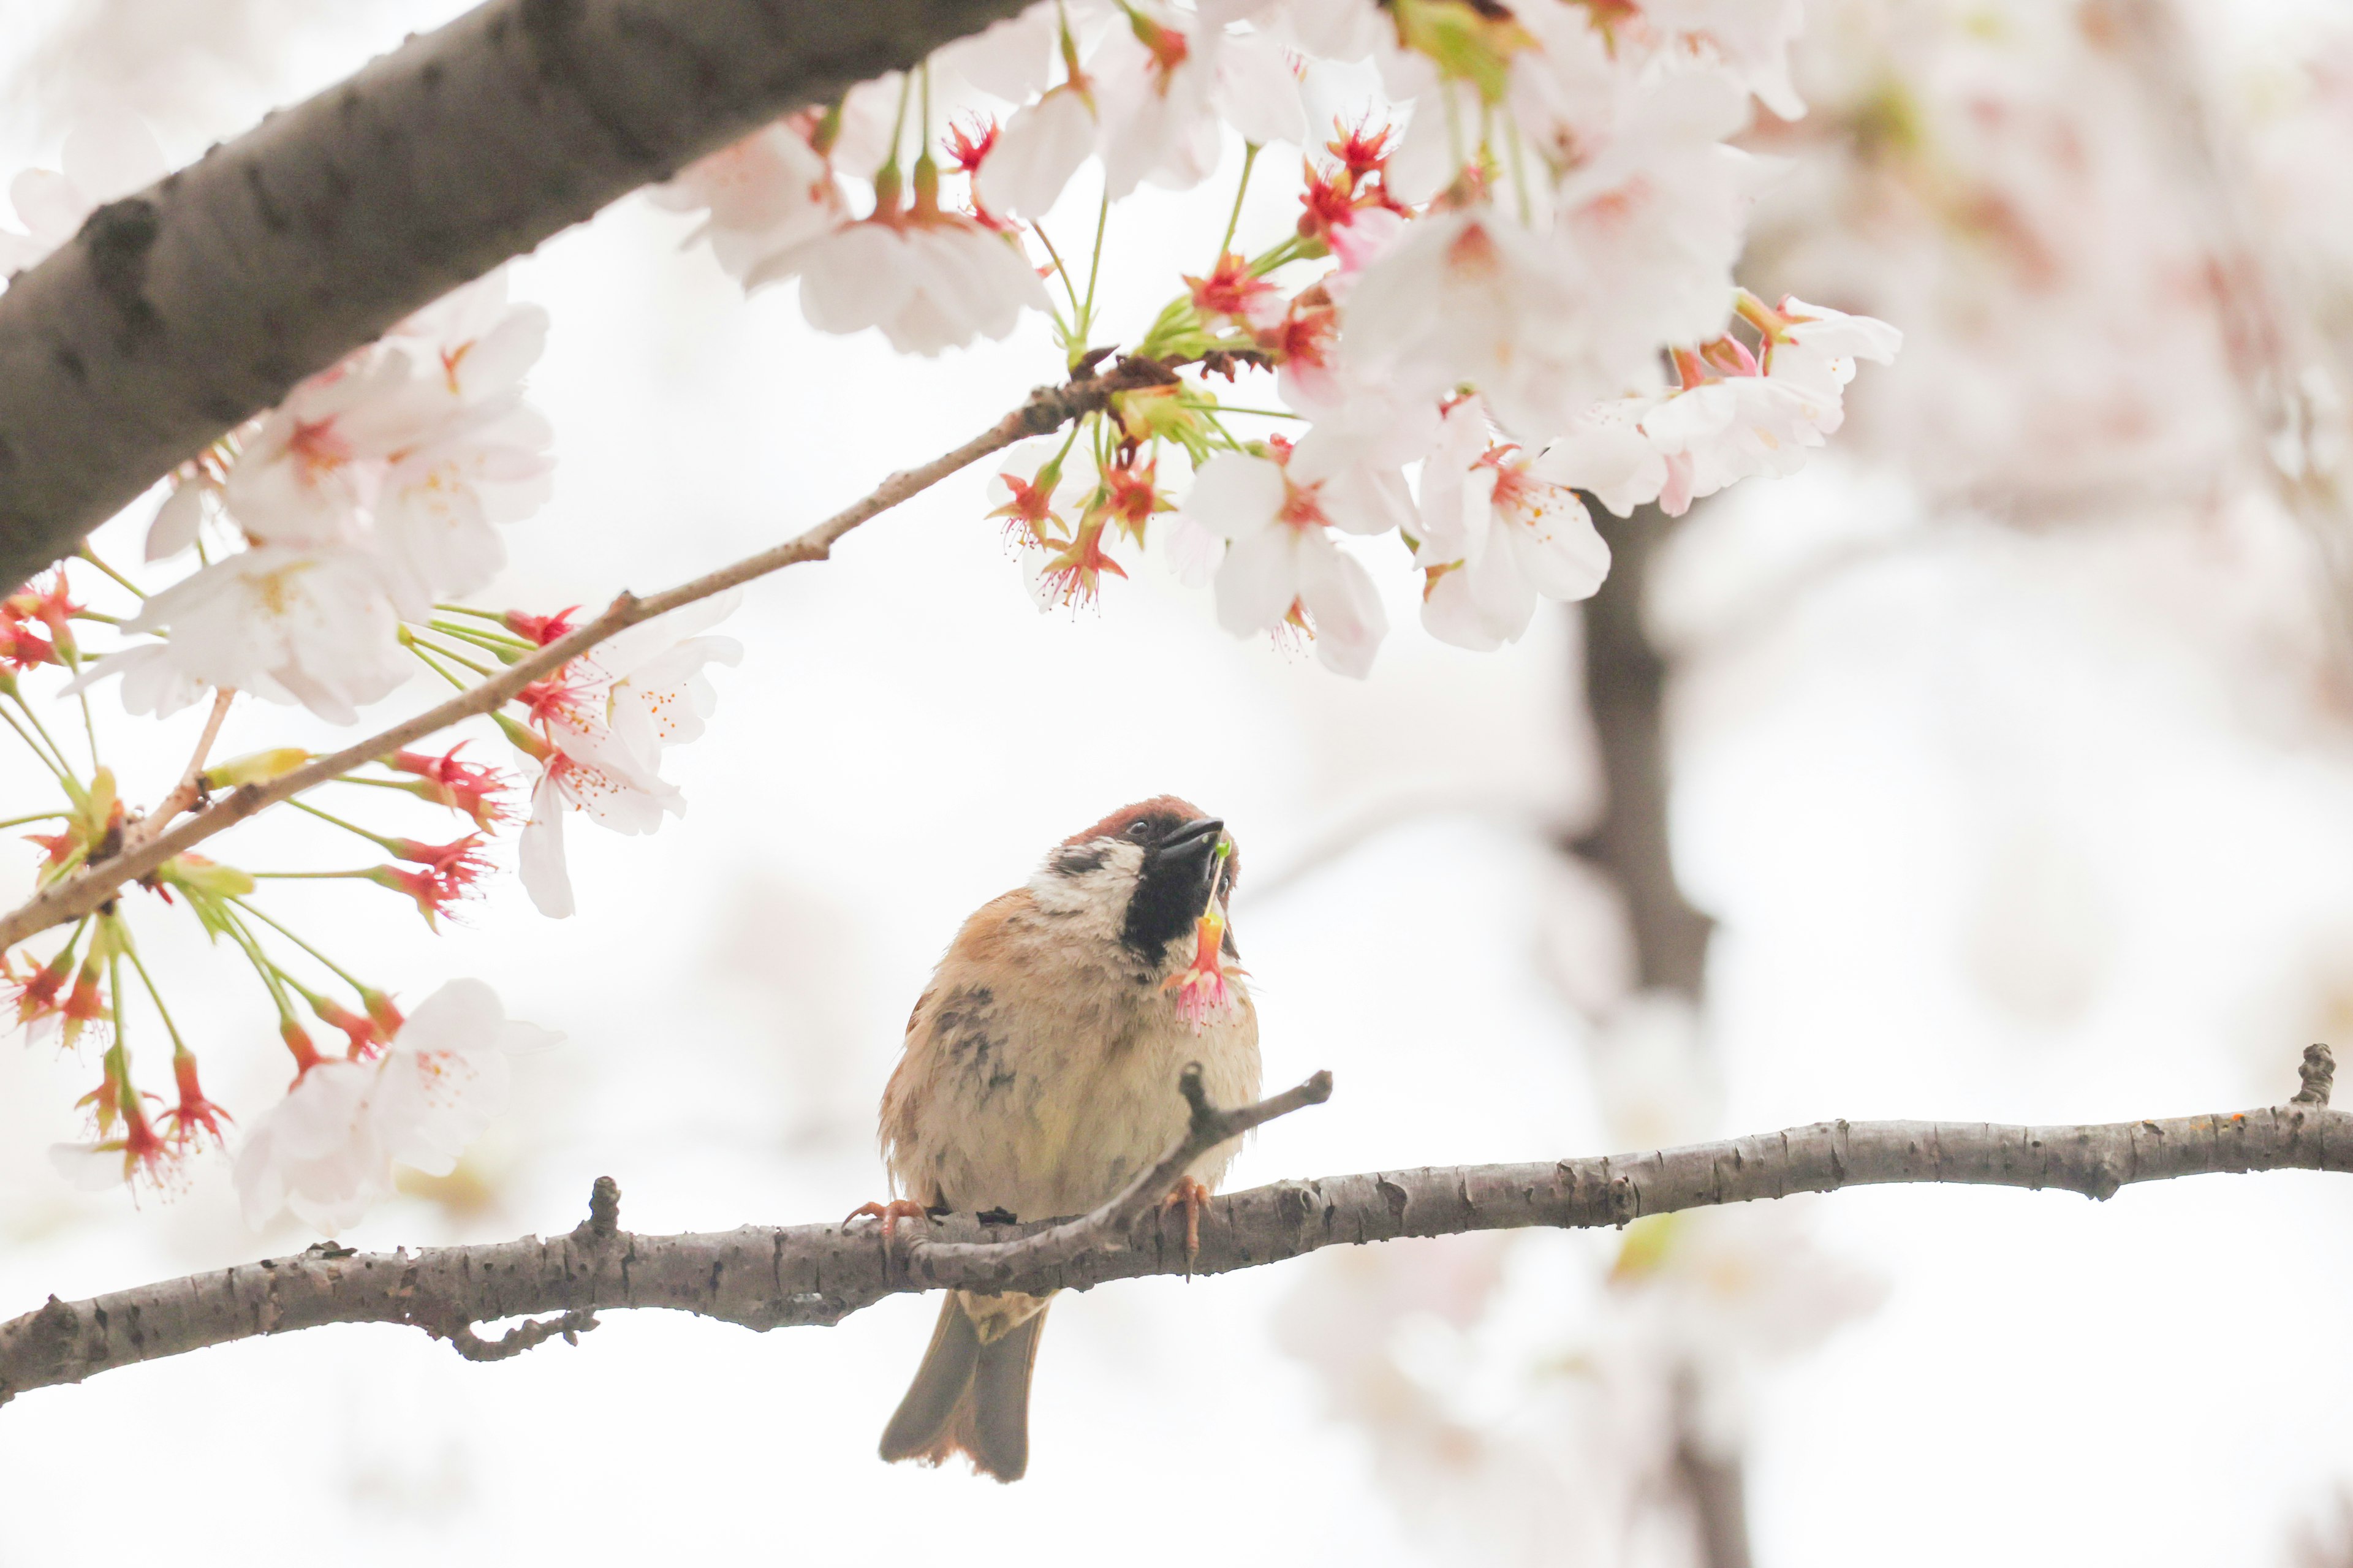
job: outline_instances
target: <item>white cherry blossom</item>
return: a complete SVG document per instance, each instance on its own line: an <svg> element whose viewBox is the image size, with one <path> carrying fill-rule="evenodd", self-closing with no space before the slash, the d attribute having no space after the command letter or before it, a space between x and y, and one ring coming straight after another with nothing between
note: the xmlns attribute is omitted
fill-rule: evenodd
<svg viewBox="0 0 2353 1568"><path fill-rule="evenodd" d="M509 731L540 774L532 790L532 814L519 839L519 875L537 909L550 918L568 918L577 908L564 851L564 817L575 809L612 831L632 836L654 833L666 816L684 815L684 796L659 774L663 749L698 738L716 700L703 670L711 662L736 663L743 650L733 638L702 635L740 603L740 591L730 591L624 632L523 695L539 732Z"/></svg>
<svg viewBox="0 0 2353 1568"><path fill-rule="evenodd" d="M145 124L134 116L90 115L78 121L67 134L61 154L62 170L29 168L16 175L9 188L10 200L24 233L0 229L0 288L14 270L33 266L70 239L96 207L155 183L169 171L163 151Z"/></svg>
<svg viewBox="0 0 2353 1568"><path fill-rule="evenodd" d="M119 696L126 711L137 715L164 718L200 700L209 688L174 659L168 642L142 643L107 656L89 665L62 689L62 695L77 695L116 675L123 679Z"/></svg>
<svg viewBox="0 0 2353 1568"><path fill-rule="evenodd" d="M119 671L142 676L142 691L175 698L185 694L185 680L257 693L271 700L300 703L331 722L351 723L358 707L386 696L410 674L396 640L399 615L391 595L396 574L378 556L360 547L326 545L314 547L266 546L233 555L146 599L120 630L130 635L169 630L169 641L135 649L136 659L115 655L90 671L92 678Z"/></svg>
<svg viewBox="0 0 2353 1568"><path fill-rule="evenodd" d="M372 1061L326 1059L305 1070L283 1100L256 1122L235 1160L234 1176L246 1222L257 1229L287 1207L307 1224L330 1234L348 1227L392 1193L395 1163L444 1175L504 1104L510 1084L509 1055L552 1040L546 1031L507 1019L495 992L479 980L448 982L411 1013L381 1055Z"/></svg>
<svg viewBox="0 0 2353 1568"><path fill-rule="evenodd" d="M686 167L672 181L648 193L657 205L677 211L707 210L707 220L692 237L708 238L715 258L730 276L745 282L755 270L849 220L849 214L830 163L809 143L805 118L776 122Z"/></svg>
<svg viewBox="0 0 2353 1568"><path fill-rule="evenodd" d="M1277 459L1223 451L1210 458L1198 471L1182 510L1201 526L1229 542L1213 580L1219 623L1237 636L1275 631L1303 614L1321 662L1336 672L1359 679L1366 675L1387 628L1386 613L1366 568L1338 546L1314 486L1296 485Z"/></svg>
<svg viewBox="0 0 2353 1568"><path fill-rule="evenodd" d="M898 352L932 355L985 336L998 341L1010 334L1023 310L1049 308L1045 288L1015 243L967 220L943 215L932 221L865 221L829 232L790 255L801 280L801 309L810 323L824 331L847 334L877 326Z"/></svg>
<svg viewBox="0 0 2353 1568"><path fill-rule="evenodd" d="M1851 315L1786 296L1777 310L1762 312L1767 330L1763 363L1767 375L1835 400L1842 400L1843 389L1856 374L1856 362L1864 358L1885 365L1893 363L1903 343L1903 332L1887 323L1867 316ZM1838 421L1823 426L1826 434L1836 431Z"/></svg>
<svg viewBox="0 0 2353 1568"><path fill-rule="evenodd" d="M1667 460L1641 430L1640 420L1656 401L1650 397L1627 397L1599 404L1586 409L1530 464L1530 471L1539 478L1587 492L1620 518L1656 500L1667 479Z"/></svg>
<svg viewBox="0 0 2353 1568"><path fill-rule="evenodd" d="M1497 418L1516 435L1541 437L1557 431L1581 405L1620 390L1590 361L1595 303L1578 293L1551 245L1491 208L1482 206L1421 219L1358 276L1344 310L1344 332L1350 353L1392 375L1400 387L1434 398L1459 383L1469 382L1483 392Z"/></svg>
<svg viewBox="0 0 2353 1568"><path fill-rule="evenodd" d="M1586 598L1598 589L1609 571L1609 552L1573 490L1538 476L1527 457L1514 448L1492 447L1485 410L1474 395L1449 409L1438 446L1423 466L1420 500L1421 531L1417 561L1435 572L1423 602L1422 620L1432 636L1482 652L1518 640L1531 621L1539 597L1567 601Z"/></svg>

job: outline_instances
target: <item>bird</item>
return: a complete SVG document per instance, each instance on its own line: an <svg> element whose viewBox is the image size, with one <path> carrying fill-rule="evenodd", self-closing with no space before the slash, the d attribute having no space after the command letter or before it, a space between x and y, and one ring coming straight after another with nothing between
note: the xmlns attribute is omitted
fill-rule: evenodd
<svg viewBox="0 0 2353 1568"><path fill-rule="evenodd" d="M895 1199L860 1211L882 1215L886 1233L897 1214L975 1213L992 1224L1076 1215L1100 1206L1168 1153L1189 1122L1178 1076L1198 1061L1210 1102L1230 1108L1257 1100L1261 1076L1257 1021L1227 917L1240 856L1221 820L1171 795L1124 806L1051 848L1028 883L985 904L964 922L915 1005L881 1107L880 1142ZM1050 1296L948 1292L923 1361L880 1442L883 1459L938 1465L963 1454L976 1471L1009 1484L1028 1468L1029 1387ZM1178 1193L1191 1221L1239 1149L1238 1139L1214 1148L1192 1164Z"/></svg>

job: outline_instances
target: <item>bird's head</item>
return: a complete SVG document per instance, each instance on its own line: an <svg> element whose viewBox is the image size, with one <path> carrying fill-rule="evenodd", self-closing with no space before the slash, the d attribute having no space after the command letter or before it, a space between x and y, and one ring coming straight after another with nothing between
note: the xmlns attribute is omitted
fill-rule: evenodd
<svg viewBox="0 0 2353 1568"><path fill-rule="evenodd" d="M1030 886L1042 909L1083 921L1094 934L1117 942L1155 973L1181 960L1179 951L1189 956L1195 922L1208 906L1213 886L1221 913L1239 875L1238 847L1219 858L1218 845L1229 840L1222 821L1174 795L1164 795L1123 807L1050 850Z"/></svg>

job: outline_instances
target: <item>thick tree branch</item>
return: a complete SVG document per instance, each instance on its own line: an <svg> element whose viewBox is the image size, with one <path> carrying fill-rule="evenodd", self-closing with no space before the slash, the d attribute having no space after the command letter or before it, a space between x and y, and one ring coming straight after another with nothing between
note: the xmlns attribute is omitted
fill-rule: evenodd
<svg viewBox="0 0 2353 1568"><path fill-rule="evenodd" d="M258 812L470 717L491 712L529 685L630 626L794 564L826 559L833 544L856 527L995 451L1098 409L1119 391L1167 377L1155 363L1122 361L1112 371L1034 391L1025 404L964 445L915 468L892 474L867 496L794 538L680 585L642 598L624 591L600 616L428 710L264 784L243 784L174 826L164 811L128 830L118 852L58 879L0 919L0 952L49 927L85 917L108 901L122 886L151 875L169 859Z"/></svg>
<svg viewBox="0 0 2353 1568"><path fill-rule="evenodd" d="M1187 1258L1182 1216L1146 1201L1127 1246L1103 1244L994 1277L986 1252L1017 1258L1032 1238L1070 1232L1071 1225L986 1226L961 1215L938 1222L938 1239L893 1253L871 1228L833 1225L744 1227L723 1233L638 1237L617 1228L617 1191L600 1180L588 1221L557 1238L373 1255L329 1247L70 1303L57 1300L0 1326L0 1399L126 1365L252 1337L343 1322L403 1322L464 1344L473 1324L525 1314L573 1314L531 1330L537 1337L585 1325L587 1312L647 1307L683 1310L758 1330L833 1322L890 1295L978 1279L1031 1294L1155 1274L1217 1274L1292 1258L1325 1247L1493 1229L1620 1226L1647 1215L1877 1184L1935 1183L2062 1189L2105 1200L2126 1184L2199 1174L2295 1169L2353 1173L2353 1115L2309 1100L2240 1113L2052 1128L1932 1121L1832 1122L1653 1152L1535 1163L1435 1168L1283 1182L1213 1199L1203 1211L1198 1256ZM2306 1091L2320 1093L2325 1048L2306 1055ZM1247 1114L1313 1100L1314 1081Z"/></svg>
<svg viewBox="0 0 2353 1568"><path fill-rule="evenodd" d="M1605 815L1587 837L1571 846L1609 873L1625 898L1641 985L1673 990L1696 1002L1703 989L1711 919L1690 905L1674 877L1669 827L1664 710L1668 667L1641 625L1650 559L1670 521L1651 507L1621 521L1595 507L1594 521L1611 550L1611 569L1598 593L1582 605L1585 692L1604 773Z"/></svg>
<svg viewBox="0 0 2353 1568"><path fill-rule="evenodd" d="M90 530L218 436L440 295L782 113L823 100L1019 9L1014 0L492 0L138 194L99 209L71 243L0 292L0 587L71 552Z"/></svg>

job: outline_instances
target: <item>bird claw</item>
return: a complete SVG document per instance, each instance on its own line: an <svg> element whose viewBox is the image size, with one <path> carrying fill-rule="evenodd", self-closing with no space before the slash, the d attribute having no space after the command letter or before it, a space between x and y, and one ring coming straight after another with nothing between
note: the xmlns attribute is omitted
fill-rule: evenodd
<svg viewBox="0 0 2353 1568"><path fill-rule="evenodd" d="M842 1222L845 1227L861 1217L876 1217L881 1220L881 1234L886 1250L894 1243L897 1221L910 1216L929 1222L929 1215L923 1205L906 1199L892 1199L886 1203L869 1202L853 1210Z"/></svg>
<svg viewBox="0 0 2353 1568"><path fill-rule="evenodd" d="M1190 1278L1191 1267L1199 1251L1199 1217L1201 1209L1212 1195L1209 1188L1197 1179L1187 1175L1181 1178L1164 1201L1164 1208L1173 1210L1181 1208L1185 1215L1187 1278Z"/></svg>

